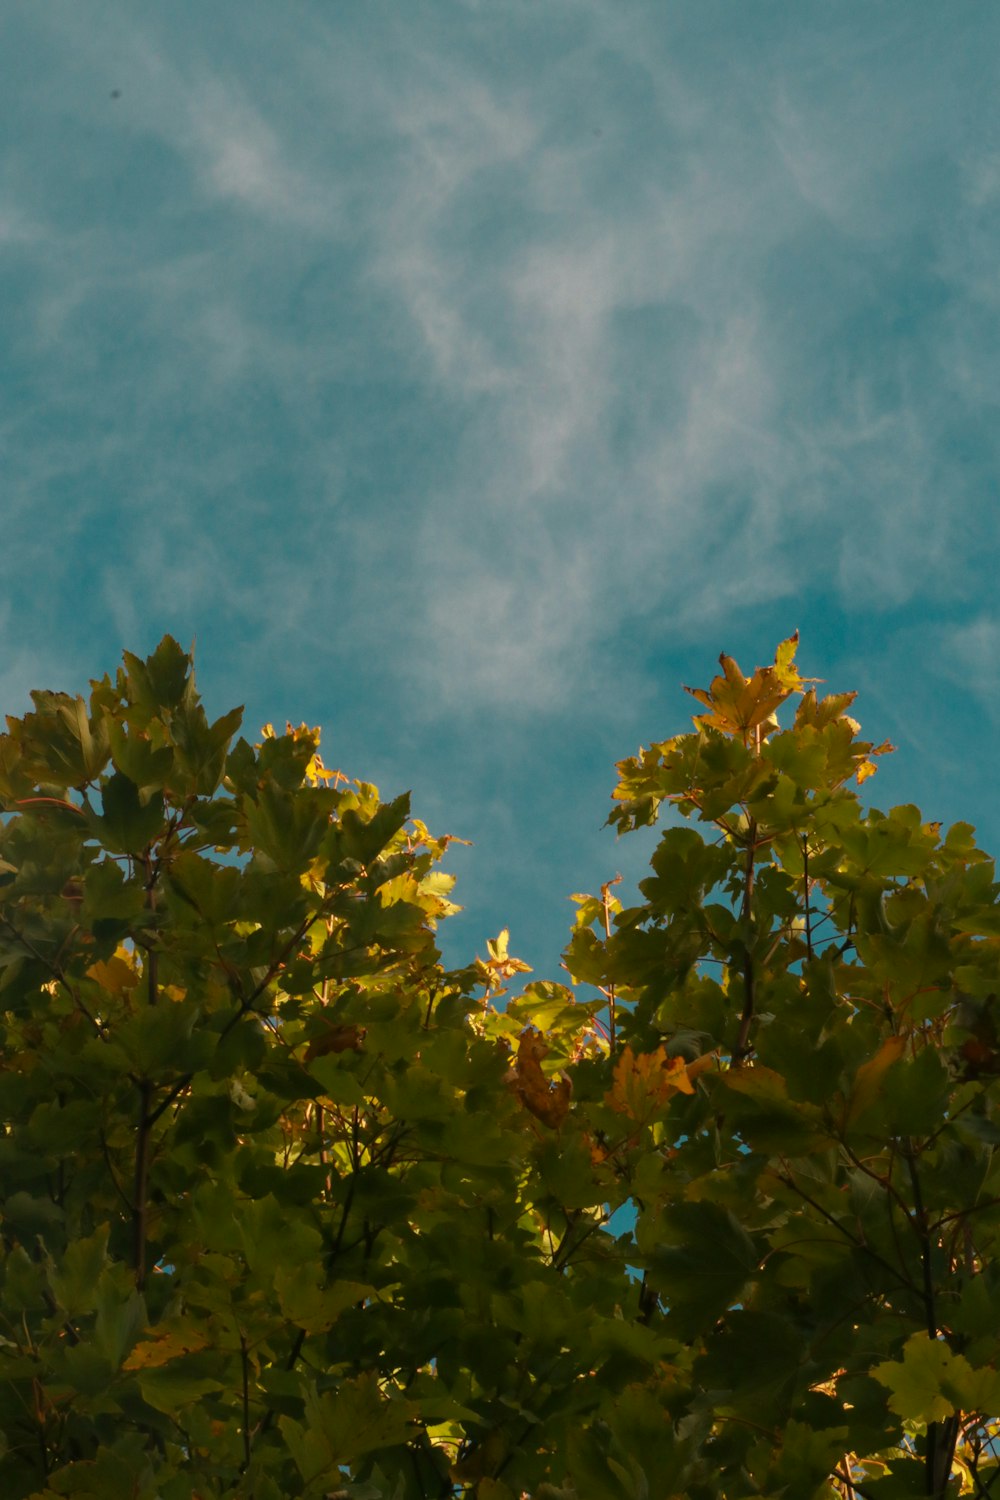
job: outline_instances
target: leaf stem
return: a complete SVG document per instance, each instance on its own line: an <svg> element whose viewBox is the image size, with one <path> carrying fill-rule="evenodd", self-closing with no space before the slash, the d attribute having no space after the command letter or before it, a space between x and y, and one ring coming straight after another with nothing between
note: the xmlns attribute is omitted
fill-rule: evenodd
<svg viewBox="0 0 1000 1500"><path fill-rule="evenodd" d="M804 832L802 838L803 862L803 886L805 935L807 952L807 960L811 962L813 957L810 898L808 835Z"/></svg>

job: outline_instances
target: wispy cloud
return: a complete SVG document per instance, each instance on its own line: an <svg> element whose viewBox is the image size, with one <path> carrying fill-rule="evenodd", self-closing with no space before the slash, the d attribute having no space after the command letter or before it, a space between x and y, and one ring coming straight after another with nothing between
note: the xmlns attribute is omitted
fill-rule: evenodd
<svg viewBox="0 0 1000 1500"><path fill-rule="evenodd" d="M98 563L104 619L123 636L150 612L215 613L244 629L263 619L286 640L362 636L384 647L426 714L446 704L533 714L568 703L624 629L641 642L819 589L850 610L900 609L913 597L953 599L984 535L966 523L994 450L984 426L974 432L975 464L955 460L950 435L993 405L993 347L976 336L977 319L997 309L985 226L1000 192L995 147L971 145L972 126L928 127L923 79L937 91L928 46L907 45L893 16L860 37L845 23L796 20L718 47L696 12L592 2L583 6L463 8L447 27L426 8L374 7L369 22L313 7L294 29L250 5L230 49L208 15L187 26L100 4L79 17L21 21L74 127L99 132L90 198L73 198L56 141L16 152L0 232L13 254L29 245L35 275L21 311L20 410L6 420L14 513L57 516L75 475L73 528L116 513L115 555ZM948 224L913 184L943 159L956 185ZM35 547L25 524L7 550L11 578ZM899 287L920 283L925 302L908 308ZM942 31L933 46L961 52L962 40Z"/></svg>

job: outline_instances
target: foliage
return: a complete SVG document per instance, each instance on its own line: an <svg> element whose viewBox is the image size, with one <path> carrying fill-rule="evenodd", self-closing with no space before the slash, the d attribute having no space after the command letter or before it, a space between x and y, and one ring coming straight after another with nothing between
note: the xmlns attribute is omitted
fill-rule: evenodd
<svg viewBox="0 0 1000 1500"><path fill-rule="evenodd" d="M503 988L525 972L503 931L467 969L446 971L435 946L436 923L454 910L440 862L449 845L371 787L324 767L313 729L238 740L239 710L208 722L188 658L172 640L93 685L89 700L46 691L0 740L0 1493L9 1498L405 1500L455 1494L485 1500L640 1500L987 1494L997 1470L1000 1172L997 886L967 824L942 832L911 807L863 811L855 789L889 747L862 743L847 693L821 699L795 669L795 637L749 679L725 656L692 731L622 762L611 820L623 833L669 812L638 907L581 894L566 960L575 987L536 981L513 998ZM795 721L781 730L775 714L795 694Z"/></svg>

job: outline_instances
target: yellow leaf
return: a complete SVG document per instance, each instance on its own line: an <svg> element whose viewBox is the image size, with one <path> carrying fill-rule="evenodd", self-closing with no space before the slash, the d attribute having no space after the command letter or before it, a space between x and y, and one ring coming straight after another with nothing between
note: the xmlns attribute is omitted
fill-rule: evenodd
<svg viewBox="0 0 1000 1500"><path fill-rule="evenodd" d="M774 666L776 675L794 689L799 688L806 679L802 679L793 664L799 641L799 633L797 628L791 636L777 646Z"/></svg>
<svg viewBox="0 0 1000 1500"><path fill-rule="evenodd" d="M491 959L501 963L506 961L508 956L509 935L509 928L504 927L500 932L495 940L488 940L487 945Z"/></svg>
<svg viewBox="0 0 1000 1500"><path fill-rule="evenodd" d="M856 774L856 781L860 784L876 773L877 768L874 762L874 758L894 751L895 747L887 740L878 746L864 745L858 747L864 754L857 767ZM849 720L857 733L860 726Z"/></svg>
<svg viewBox="0 0 1000 1500"><path fill-rule="evenodd" d="M109 993L120 996L125 990L133 988L138 984L141 976L132 965L128 951L120 947L115 955L106 961L100 960L88 968L87 975Z"/></svg>
<svg viewBox="0 0 1000 1500"><path fill-rule="evenodd" d="M503 928L496 939L487 940L488 959L484 961L477 959L477 963L484 973L487 980L510 978L519 973L531 973L530 965L509 955L509 928Z"/></svg>
<svg viewBox="0 0 1000 1500"><path fill-rule="evenodd" d="M689 1080L695 1079L703 1072L718 1065L718 1054L714 1051L703 1055L687 1064L686 1070Z"/></svg>
<svg viewBox="0 0 1000 1500"><path fill-rule="evenodd" d="M747 741L754 730L769 734L778 728L773 712L795 691L802 691L804 683L815 680L802 678L792 663L798 640L797 632L778 647L774 665L755 669L752 678L747 679L733 659L723 653L720 657L723 675L714 678L708 690L685 688L710 711L694 717L696 725L713 728Z"/></svg>
<svg viewBox="0 0 1000 1500"><path fill-rule="evenodd" d="M132 1350L124 1363L123 1368L128 1371L161 1367L173 1360L198 1351L206 1347L208 1340L202 1333L192 1328L173 1328L159 1331L150 1339L138 1343Z"/></svg>
<svg viewBox="0 0 1000 1500"><path fill-rule="evenodd" d="M747 686L747 680L735 660L724 653L721 653L719 660L728 683L738 691L742 691Z"/></svg>
<svg viewBox="0 0 1000 1500"><path fill-rule="evenodd" d="M615 1067L612 1087L605 1100L614 1109L638 1122L647 1122L675 1093L694 1094L693 1079L715 1061L711 1053L687 1065L682 1058L670 1056L662 1043L654 1052L635 1054L630 1046L625 1047Z"/></svg>

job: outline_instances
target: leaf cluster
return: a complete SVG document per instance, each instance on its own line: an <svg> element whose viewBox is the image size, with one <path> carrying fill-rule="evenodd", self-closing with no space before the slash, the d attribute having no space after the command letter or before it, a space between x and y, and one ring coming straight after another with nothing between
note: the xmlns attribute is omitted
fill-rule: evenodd
<svg viewBox="0 0 1000 1500"><path fill-rule="evenodd" d="M436 928L454 910L446 847L397 800L323 765L319 731L303 726L240 739L240 710L208 720L187 654L170 638L78 697L46 691L0 740L0 1492L14 1500L139 1497L569 1500L986 1494L997 1470L1000 1166L997 884L967 825L943 833L911 807L864 811L855 789L889 748L860 741L849 694L820 698L795 668L795 636L749 678L726 656L691 731L621 763L611 819L623 833L672 808L635 907L581 895L565 962L573 985L523 980L505 928L464 970L443 967ZM783 730L777 712L795 694L796 715Z"/></svg>

